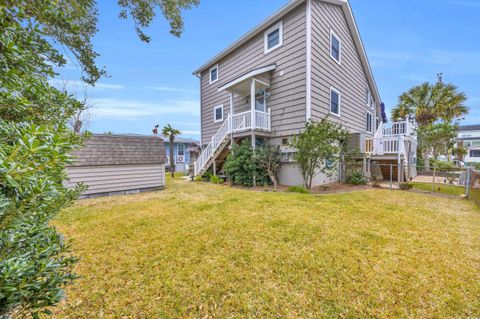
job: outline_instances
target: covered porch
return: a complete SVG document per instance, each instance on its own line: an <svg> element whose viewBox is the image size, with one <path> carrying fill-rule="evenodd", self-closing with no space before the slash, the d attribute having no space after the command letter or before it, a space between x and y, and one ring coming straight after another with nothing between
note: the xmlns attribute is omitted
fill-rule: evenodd
<svg viewBox="0 0 480 319"><path fill-rule="evenodd" d="M273 64L247 72L247 73L229 82L218 89L219 92L228 92L230 95L229 116L227 118L229 129L231 134L242 135L250 131L254 136L256 131L262 135L271 132L271 113L270 109L267 105L267 101L270 95L269 90L271 85L270 78L270 74L277 66ZM246 112L244 105L235 105L236 98L244 98L249 106L249 108Z"/></svg>

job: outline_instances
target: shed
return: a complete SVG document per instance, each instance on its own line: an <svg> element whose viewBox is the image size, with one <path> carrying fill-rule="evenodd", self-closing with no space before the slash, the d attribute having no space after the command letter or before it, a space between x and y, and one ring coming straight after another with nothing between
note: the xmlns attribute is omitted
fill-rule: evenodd
<svg viewBox="0 0 480 319"><path fill-rule="evenodd" d="M134 135L93 134L85 143L82 148L74 152L75 162L67 168L68 179L65 183L67 187L73 187L81 182L89 187L81 196L88 197L107 196L121 194L128 194L161 189L165 188L165 169L166 155L163 141L160 137Z"/></svg>

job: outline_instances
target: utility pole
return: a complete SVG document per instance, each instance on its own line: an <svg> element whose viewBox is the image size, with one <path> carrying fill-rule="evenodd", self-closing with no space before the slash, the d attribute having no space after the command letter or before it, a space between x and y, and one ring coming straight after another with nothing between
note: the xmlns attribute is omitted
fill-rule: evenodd
<svg viewBox="0 0 480 319"><path fill-rule="evenodd" d="M437 74L438 80L439 83L443 83L443 73L439 73Z"/></svg>

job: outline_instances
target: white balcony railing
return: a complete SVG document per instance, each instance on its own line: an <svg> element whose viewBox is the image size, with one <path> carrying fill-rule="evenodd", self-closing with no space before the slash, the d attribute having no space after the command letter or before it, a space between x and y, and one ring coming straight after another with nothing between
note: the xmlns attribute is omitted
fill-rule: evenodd
<svg viewBox="0 0 480 319"><path fill-rule="evenodd" d="M416 143L416 135L415 130L410 122L405 121L388 124L384 123L381 124L376 133L374 138L369 138L365 139L365 151L367 154L384 155L390 155L399 154L405 155L406 150L405 143L408 140Z"/></svg>
<svg viewBox="0 0 480 319"><path fill-rule="evenodd" d="M254 129L256 130L271 131L271 115L269 110L268 112L254 111L249 111L228 116L205 149L204 149L194 165L195 177L209 167L206 167L211 159L215 156L220 146L224 143L226 138L231 134ZM256 124L252 127L252 121Z"/></svg>

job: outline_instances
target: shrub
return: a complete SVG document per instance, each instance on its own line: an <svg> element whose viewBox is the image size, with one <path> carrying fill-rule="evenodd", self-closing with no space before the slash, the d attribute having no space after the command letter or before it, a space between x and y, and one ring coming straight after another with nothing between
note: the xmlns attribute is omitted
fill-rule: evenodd
<svg viewBox="0 0 480 319"><path fill-rule="evenodd" d="M218 176L216 175L211 175L210 180L211 183L218 184L223 184L224 182L224 180Z"/></svg>
<svg viewBox="0 0 480 319"><path fill-rule="evenodd" d="M367 184L367 180L364 176L362 172L358 171L355 171L348 175L346 179L346 183L352 185L365 185Z"/></svg>
<svg viewBox="0 0 480 319"><path fill-rule="evenodd" d="M308 189L312 189L312 183L315 176L320 173L331 176L336 169L340 154L344 151L346 141L348 134L340 124L336 124L328 120L328 118L324 118L318 122L307 122L305 131L294 138L292 145L296 150L295 159L305 181L305 185Z"/></svg>
<svg viewBox="0 0 480 319"><path fill-rule="evenodd" d="M249 186L249 187L253 186L253 175L255 175L257 185L261 185L270 184L270 179L266 171L262 169L253 154L253 149L249 140L245 140L240 144L234 144L231 152L228 156L224 166L224 169L229 180L237 185Z"/></svg>
<svg viewBox="0 0 480 319"><path fill-rule="evenodd" d="M201 176L195 176L193 180L197 182L203 181L203 177Z"/></svg>
<svg viewBox="0 0 480 319"><path fill-rule="evenodd" d="M304 194L310 194L310 191L306 188L303 186L289 186L287 190L288 192Z"/></svg>
<svg viewBox="0 0 480 319"><path fill-rule="evenodd" d="M400 189L403 190L409 190L413 188L413 184L409 182L402 182L404 183L400 183Z"/></svg>

